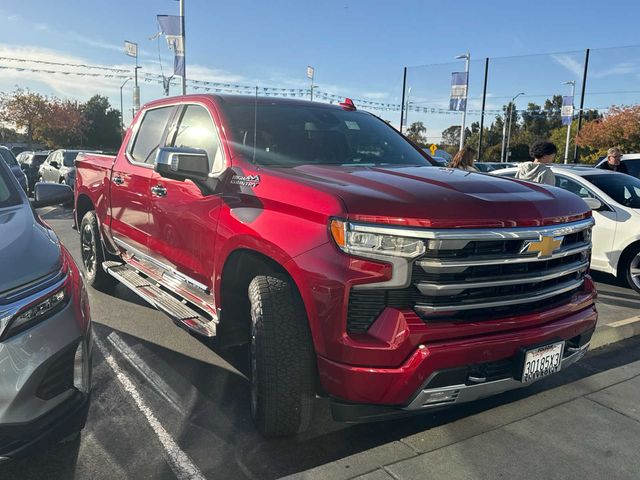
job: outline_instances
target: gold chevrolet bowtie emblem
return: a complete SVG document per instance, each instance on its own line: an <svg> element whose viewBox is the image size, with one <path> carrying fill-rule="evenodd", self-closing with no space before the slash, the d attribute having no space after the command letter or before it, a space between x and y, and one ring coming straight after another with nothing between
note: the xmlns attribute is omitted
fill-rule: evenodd
<svg viewBox="0 0 640 480"><path fill-rule="evenodd" d="M532 241L526 242L522 250L522 253L538 253L538 258L543 258L550 257L554 251L558 249L562 243L563 237L542 236L539 241Z"/></svg>

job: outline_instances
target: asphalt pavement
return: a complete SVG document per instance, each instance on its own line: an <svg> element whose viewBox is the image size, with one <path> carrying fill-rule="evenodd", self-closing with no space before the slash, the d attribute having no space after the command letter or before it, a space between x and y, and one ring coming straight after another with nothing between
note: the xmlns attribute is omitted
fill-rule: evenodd
<svg viewBox="0 0 640 480"><path fill-rule="evenodd" d="M640 445L640 413L632 399L640 398L640 338L621 339L635 334L640 297L610 276L594 274L599 292L600 331L611 330L601 344L614 343L590 352L581 362L531 386L466 405L394 421L365 424L336 423L331 420L326 400L318 399L311 430L293 439L264 440L255 430L250 417L246 350L237 348L219 352L185 331L120 285L110 294L89 290L95 336L93 392L89 421L79 440L55 446L32 456L0 466L1 479L176 479L274 479L290 475L294 478L353 478L363 475L366 479L444 478L497 478L517 475L521 478L596 478L607 469L610 478L639 478L640 467L635 453ZM79 243L77 232L71 229L70 211L51 209L42 214L78 261Z"/></svg>

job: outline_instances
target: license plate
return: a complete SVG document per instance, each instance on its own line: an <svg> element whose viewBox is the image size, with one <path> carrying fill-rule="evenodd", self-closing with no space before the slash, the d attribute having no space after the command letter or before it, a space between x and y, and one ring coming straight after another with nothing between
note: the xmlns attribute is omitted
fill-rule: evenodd
<svg viewBox="0 0 640 480"><path fill-rule="evenodd" d="M529 383L556 372L560 370L564 344L564 342L561 342L543 346L526 351L521 379L522 383Z"/></svg>

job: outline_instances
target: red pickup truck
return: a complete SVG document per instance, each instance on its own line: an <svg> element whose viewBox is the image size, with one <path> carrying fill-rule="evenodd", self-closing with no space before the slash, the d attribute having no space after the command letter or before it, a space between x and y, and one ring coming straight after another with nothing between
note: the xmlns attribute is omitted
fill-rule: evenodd
<svg viewBox="0 0 640 480"><path fill-rule="evenodd" d="M594 285L589 275L592 213L580 198L562 190L520 181L433 166L427 155L379 118L356 109L352 102L330 105L296 100L215 95L190 95L151 102L137 114L117 156L87 155L77 160L75 211L86 278L94 287L107 288L119 281L180 324L223 345L249 344L251 379L251 411L259 430L266 435L294 434L308 426L315 395L329 396L334 419L364 421L454 405L522 386L569 366L585 354L597 320Z"/></svg>

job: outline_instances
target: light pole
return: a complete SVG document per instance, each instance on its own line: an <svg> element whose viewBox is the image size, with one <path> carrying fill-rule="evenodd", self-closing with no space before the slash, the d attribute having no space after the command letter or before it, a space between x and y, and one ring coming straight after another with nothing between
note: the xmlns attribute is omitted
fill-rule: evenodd
<svg viewBox="0 0 640 480"><path fill-rule="evenodd" d="M567 133L565 151L564 160L564 164L568 164L569 147L571 130L573 114L573 100L575 92L575 80L571 80L573 81L562 82L563 85L571 85L571 113L567 127ZM564 104L563 107L564 109Z"/></svg>
<svg viewBox="0 0 640 480"><path fill-rule="evenodd" d="M185 21L185 7L184 0L179 0L180 2L179 11L181 22L182 49L183 57L182 94L182 95L186 95L186 44Z"/></svg>
<svg viewBox="0 0 640 480"><path fill-rule="evenodd" d="M501 162L506 162L507 160L510 140L511 122L511 114L512 106L517 98L522 95L526 95L522 91L512 98L509 104L507 111L507 117L503 124L503 138L502 145ZM509 124L507 135L507 120ZM506 143L506 151L505 148L505 141Z"/></svg>
<svg viewBox="0 0 640 480"><path fill-rule="evenodd" d="M125 85L131 78L129 77L124 81L120 87L120 102L121 130L121 134L124 139L124 128L123 117L124 113L123 108L123 94L122 92Z"/></svg>
<svg viewBox="0 0 640 480"><path fill-rule="evenodd" d="M462 119L460 137L460 142L459 149L462 150L464 146L465 132L466 113L467 105L468 89L469 69L470 57L470 53L466 53L455 57L457 59L464 59L465 61L466 84L465 89L465 98Z"/></svg>
<svg viewBox="0 0 640 480"><path fill-rule="evenodd" d="M405 131L402 133L406 133L408 130L408 112L410 103L409 100L410 95L412 87L409 87L407 92L406 99L405 108L404 127Z"/></svg>
<svg viewBox="0 0 640 480"><path fill-rule="evenodd" d="M135 112L138 113L137 112L140 108L140 92L138 84L138 69L143 68L137 65L137 56L136 58L136 65L134 71L134 84L133 103L133 107Z"/></svg>

